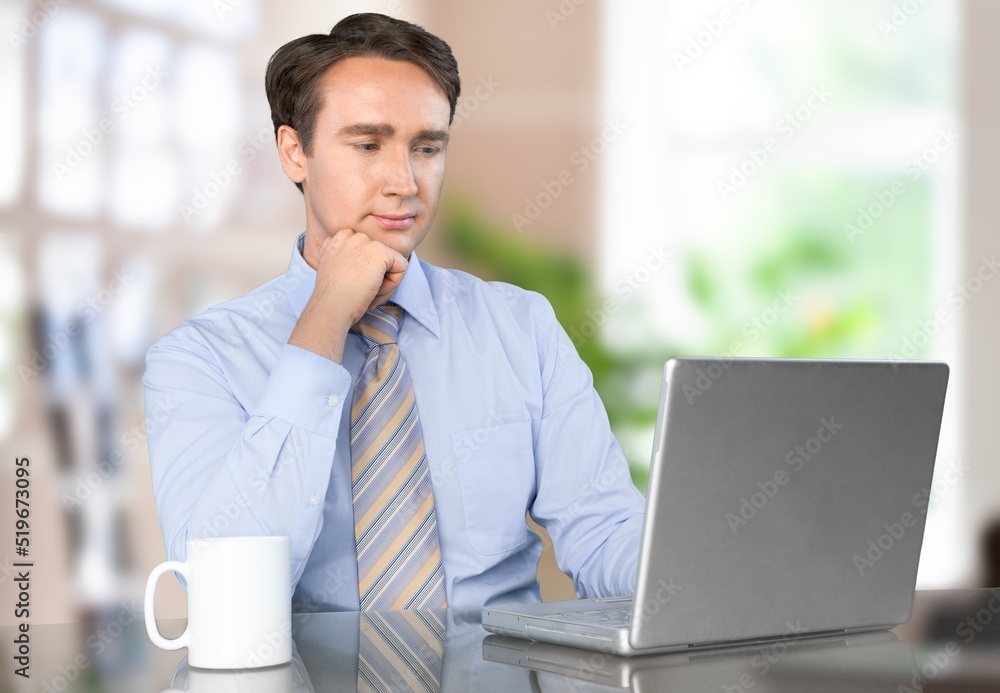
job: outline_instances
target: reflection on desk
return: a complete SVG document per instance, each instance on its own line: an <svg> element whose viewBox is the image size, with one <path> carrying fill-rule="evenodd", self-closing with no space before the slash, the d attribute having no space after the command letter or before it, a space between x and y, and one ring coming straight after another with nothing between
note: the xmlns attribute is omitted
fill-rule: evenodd
<svg viewBox="0 0 1000 693"><path fill-rule="evenodd" d="M918 593L912 621L890 632L774 643L769 645L627 658L490 636L479 623L480 609L456 609L407 612L297 614L293 616L294 655L292 663L268 669L221 672L188 667L183 652L162 651L148 643L141 619L109 623L32 626L31 680L15 677L9 664L0 675L0 691L185 691L296 693L333 690L392 691L578 691L582 692L704 690L737 693L767 691L876 691L888 693L1000 690L1000 589ZM9 646L16 634L9 626L0 630L0 652L10 662ZM160 626L168 637L180 633L184 625L181 621L163 621Z"/></svg>
<svg viewBox="0 0 1000 693"><path fill-rule="evenodd" d="M282 665L256 669L234 670L224 670L202 669L189 666L186 658L182 661L174 675L169 688L163 693L172 693L183 691L202 693L314 693L315 689L311 683L301 658L295 655L290 663Z"/></svg>
<svg viewBox="0 0 1000 693"><path fill-rule="evenodd" d="M530 642L505 636L488 636L483 645L483 659L534 669L541 690L564 690L564 683L571 690L606 691L651 691L704 690L737 692L752 689L778 692L812 690L812 684L824 684L823 691L830 690L830 682L841 682L845 691L895 691L898 684L909 682L914 665L914 652L908 643L900 641L891 631L863 635L791 640L748 647L712 649L688 653L675 653L628 658L597 653L584 653L574 648Z"/></svg>

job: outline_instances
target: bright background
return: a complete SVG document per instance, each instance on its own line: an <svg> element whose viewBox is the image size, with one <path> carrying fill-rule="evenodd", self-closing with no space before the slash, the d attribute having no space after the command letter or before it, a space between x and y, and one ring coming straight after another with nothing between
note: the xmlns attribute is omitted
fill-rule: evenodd
<svg viewBox="0 0 1000 693"><path fill-rule="evenodd" d="M7 461L0 472L3 508L13 508L14 456L31 458L31 557L36 563L34 623L102 617L138 595L151 567L165 558L150 486L141 382L147 346L186 317L244 292L283 271L303 222L301 195L279 170L263 85L268 55L291 38L324 31L353 11L380 11L419 23L451 43L464 79L441 212L421 257L544 292L587 361L640 487L644 488L662 362L669 355L694 354L943 359L953 367L937 466L964 470L957 484L940 484L930 509L918 583L922 588L993 583L980 556L981 538L1000 507L1000 473L996 463L998 291L986 260L997 251L998 197L992 189L1000 110L993 44L1000 14L988 0L841 0L837 2L632 0L465 3L454 0L280 3L275 0L71 0L2 3L0 186L0 442ZM12 539L0 552L0 604L11 604ZM161 615L181 614L183 594L162 581ZM545 596L566 595L548 561L543 567ZM0 536L14 537L14 513L5 511Z"/></svg>

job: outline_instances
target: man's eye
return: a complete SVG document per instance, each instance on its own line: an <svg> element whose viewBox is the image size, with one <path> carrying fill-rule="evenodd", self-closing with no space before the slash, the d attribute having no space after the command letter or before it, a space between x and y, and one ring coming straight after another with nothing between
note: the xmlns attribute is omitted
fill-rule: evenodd
<svg viewBox="0 0 1000 693"><path fill-rule="evenodd" d="M379 146L375 143L362 143L353 145L359 150L367 152L376 151Z"/></svg>
<svg viewBox="0 0 1000 693"><path fill-rule="evenodd" d="M422 153L429 155L437 154L441 149L437 147L421 147L417 149Z"/></svg>

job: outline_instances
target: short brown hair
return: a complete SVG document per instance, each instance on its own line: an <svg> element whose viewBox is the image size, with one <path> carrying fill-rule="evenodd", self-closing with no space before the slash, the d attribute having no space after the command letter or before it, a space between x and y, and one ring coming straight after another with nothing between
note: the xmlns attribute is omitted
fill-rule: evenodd
<svg viewBox="0 0 1000 693"><path fill-rule="evenodd" d="M421 67L443 90L450 104L449 125L453 119L460 91L460 82L457 63L447 43L415 24L377 13L359 13L346 17L336 24L328 35L312 34L291 41L282 46L271 56L266 69L265 86L275 132L283 125L288 125L297 132L305 154L309 155L316 118L323 105L318 85L323 74L338 61L350 57L370 57L409 62Z"/></svg>

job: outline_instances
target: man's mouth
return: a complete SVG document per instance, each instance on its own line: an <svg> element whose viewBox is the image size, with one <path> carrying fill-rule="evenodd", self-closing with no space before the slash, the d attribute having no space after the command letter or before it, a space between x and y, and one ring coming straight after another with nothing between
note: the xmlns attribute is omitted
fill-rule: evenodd
<svg viewBox="0 0 1000 693"><path fill-rule="evenodd" d="M415 220L414 215L397 214L389 215L383 215L373 214L371 215L384 229L397 230L410 228Z"/></svg>

